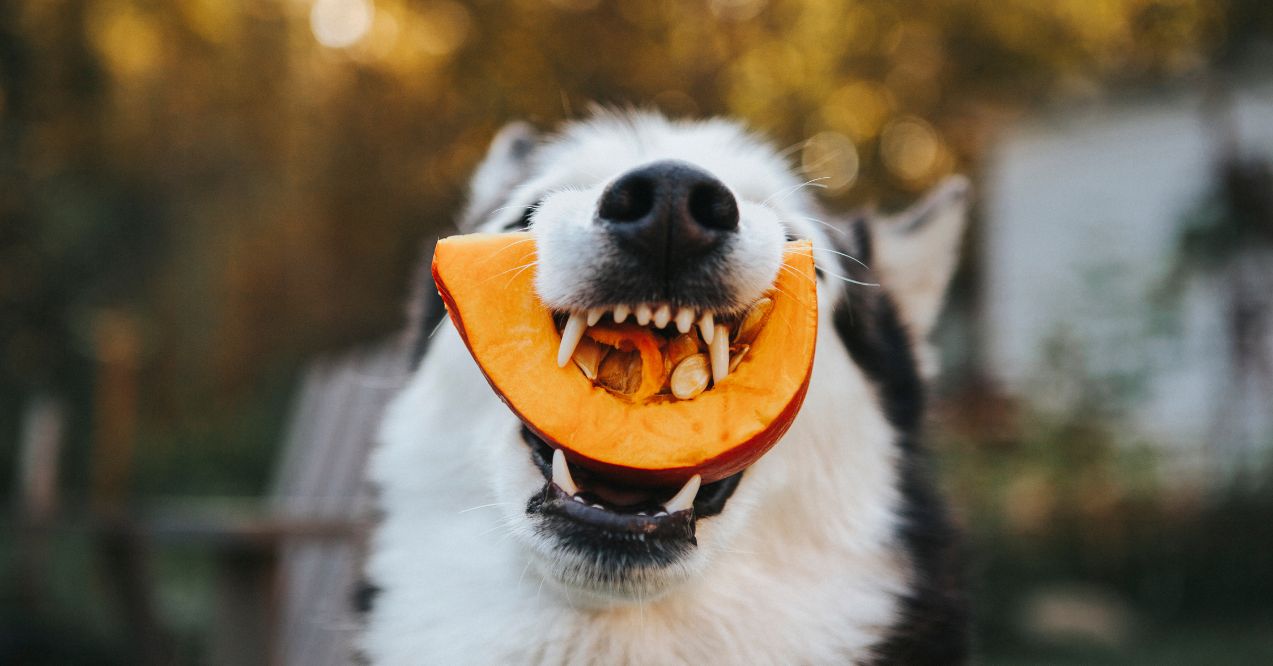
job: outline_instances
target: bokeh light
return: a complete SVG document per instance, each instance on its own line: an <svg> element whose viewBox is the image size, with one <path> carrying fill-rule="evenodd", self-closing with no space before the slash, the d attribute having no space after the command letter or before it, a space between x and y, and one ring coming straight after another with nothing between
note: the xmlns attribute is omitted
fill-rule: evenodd
<svg viewBox="0 0 1273 666"><path fill-rule="evenodd" d="M351 46L363 38L371 28L376 10L371 0L315 0L310 12L310 25L315 39L321 44L330 48L343 48Z"/></svg>
<svg viewBox="0 0 1273 666"><path fill-rule="evenodd" d="M904 182L911 185L922 184L933 180L942 165L943 149L940 138L929 123L915 116L904 116L889 123L883 130L880 137L880 154L884 164L889 171Z"/></svg>
<svg viewBox="0 0 1273 666"><path fill-rule="evenodd" d="M855 81L837 88L828 98L820 110L821 119L827 126L847 134L854 140L860 142L874 138L891 115L895 104L888 89L877 83L866 81Z"/></svg>
<svg viewBox="0 0 1273 666"><path fill-rule="evenodd" d="M823 187L827 195L834 196L847 191L857 179L860 163L858 152L853 142L842 134L827 131L816 134L805 142L801 154L801 169L803 174Z"/></svg>

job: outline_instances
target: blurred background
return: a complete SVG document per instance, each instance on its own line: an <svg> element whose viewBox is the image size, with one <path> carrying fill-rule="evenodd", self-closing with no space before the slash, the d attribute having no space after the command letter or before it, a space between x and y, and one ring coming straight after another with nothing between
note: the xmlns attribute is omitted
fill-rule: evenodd
<svg viewBox="0 0 1273 666"><path fill-rule="evenodd" d="M597 103L654 107L674 116L735 115L775 139L835 212L870 204L893 211L948 173L969 173L978 191L967 250L939 336L946 369L937 389L933 430L943 481L971 538L979 651L985 664L1273 663L1273 4L1260 0L821 0L703 0L628 2L579 0L0 0L0 467L10 508L0 535L0 663L205 663L320 662L322 634L350 630L341 610L340 592L318 598L297 575L330 582L352 568L357 513L343 502L360 477L361 455L305 447L356 414L367 420L402 378L398 340L416 266L434 237L449 232L468 177L495 130L514 118L548 129Z"/></svg>

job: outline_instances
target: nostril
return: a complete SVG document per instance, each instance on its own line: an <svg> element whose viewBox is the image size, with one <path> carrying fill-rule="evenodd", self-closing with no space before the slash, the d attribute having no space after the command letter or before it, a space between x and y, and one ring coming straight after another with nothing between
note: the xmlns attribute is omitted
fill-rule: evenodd
<svg viewBox="0 0 1273 666"><path fill-rule="evenodd" d="M688 207L691 217L702 226L723 230L731 230L737 227L739 220L739 214L735 197L720 183L700 183L692 188L689 196Z"/></svg>
<svg viewBox="0 0 1273 666"><path fill-rule="evenodd" d="M616 222L633 222L641 219L648 215L654 206L655 187L653 181L640 175L628 175L613 183L602 195L598 213L601 218Z"/></svg>

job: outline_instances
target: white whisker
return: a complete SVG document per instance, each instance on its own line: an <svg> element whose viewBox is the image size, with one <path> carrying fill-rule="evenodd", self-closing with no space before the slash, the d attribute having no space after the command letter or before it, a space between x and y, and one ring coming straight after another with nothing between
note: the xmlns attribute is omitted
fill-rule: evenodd
<svg viewBox="0 0 1273 666"><path fill-rule="evenodd" d="M819 181L829 179L829 177L818 177L799 184L781 189L771 195L761 202L761 206L766 206L777 197L786 197L806 187L821 187L825 189L827 185L816 182Z"/></svg>
<svg viewBox="0 0 1273 666"><path fill-rule="evenodd" d="M512 505L517 503L509 502L494 502L496 503L485 504L472 507L459 511L460 514L467 513L479 509L501 506Z"/></svg>

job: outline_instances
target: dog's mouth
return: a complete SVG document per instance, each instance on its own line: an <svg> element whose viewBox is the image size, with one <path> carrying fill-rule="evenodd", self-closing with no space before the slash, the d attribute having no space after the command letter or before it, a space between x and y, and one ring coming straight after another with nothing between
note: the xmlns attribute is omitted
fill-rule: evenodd
<svg viewBox="0 0 1273 666"><path fill-rule="evenodd" d="M531 499L527 512L541 515L551 521L567 521L554 530L560 536L583 536L580 547L603 548L630 542L644 543L644 548L638 550L636 559L652 558L656 560L696 544L696 520L721 513L741 480L743 471L713 483L700 485L696 476L676 491L632 487L623 485L590 471L570 464L559 450L555 450L530 430L522 427L522 437L530 449L532 460L545 477L545 487ZM576 526L584 528L583 534L572 528ZM654 548L661 544L665 551Z"/></svg>
<svg viewBox="0 0 1273 666"><path fill-rule="evenodd" d="M603 306L571 311L553 311L561 337L557 355L557 365L564 367L572 362L595 385L616 394L641 401L690 400L722 381L745 360L755 339L766 323L773 306L772 298L762 296L744 308L728 310L678 306L667 303ZM651 359L646 356L653 356L654 367L662 366L661 385L647 383Z"/></svg>

